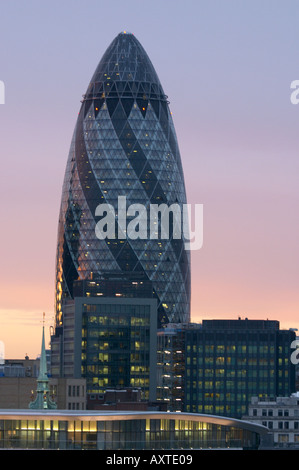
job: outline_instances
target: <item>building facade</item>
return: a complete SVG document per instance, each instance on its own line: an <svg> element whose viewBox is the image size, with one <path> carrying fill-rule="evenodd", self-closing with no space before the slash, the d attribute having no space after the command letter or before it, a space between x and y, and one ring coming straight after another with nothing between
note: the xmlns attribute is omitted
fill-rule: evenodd
<svg viewBox="0 0 299 470"><path fill-rule="evenodd" d="M81 410L86 410L86 380L81 378L79 379L50 378L48 372L50 367L51 357L50 351L45 349L44 327L43 326L41 353L39 357L34 360L30 360L27 354L24 360L19 360L15 359L11 360L6 359L4 365L0 366L0 409L17 409L32 408L40 409L51 408Z"/></svg>
<svg viewBox="0 0 299 470"><path fill-rule="evenodd" d="M107 389L104 394L92 394L88 395L87 409L92 410L115 410L122 411L120 410L139 411L146 411L150 409L153 410L154 408L152 404L150 406L149 402L145 402L142 398L141 388L131 388L111 389Z"/></svg>
<svg viewBox="0 0 299 470"><path fill-rule="evenodd" d="M278 321L238 319L239 320L205 320L196 328L185 330L185 355L186 359L185 384L185 411L208 413L225 416L239 418L246 414L252 396L266 397L287 396L295 392L295 367L290 360L292 351L291 344L295 337L294 330L280 330Z"/></svg>
<svg viewBox="0 0 299 470"><path fill-rule="evenodd" d="M39 358L31 359L27 356L23 359L5 359L3 364L0 367L0 377L26 377L28 378L33 377L33 378L38 376L39 366Z"/></svg>
<svg viewBox="0 0 299 470"><path fill-rule="evenodd" d="M37 377L30 377L23 375L13 376L10 369L9 375L0 377L0 409L22 409L27 408L30 401L35 399L36 393ZM85 410L87 405L86 386L86 380L82 378L78 379L70 378L49 378L49 387L50 395L57 405L57 408L61 410Z"/></svg>
<svg viewBox="0 0 299 470"><path fill-rule="evenodd" d="M107 389L135 387L140 388L143 400L148 401L156 401L157 332L157 299L144 297L153 293L149 284L122 275L104 283L99 280L87 281L81 281L76 284L77 293L83 297L75 296L74 300L66 300L64 307L64 325L60 332L56 328L56 335L51 338L52 347L51 371L52 377L79 378L86 378L86 389L87 395L102 395Z"/></svg>
<svg viewBox="0 0 299 470"><path fill-rule="evenodd" d="M248 409L248 414L242 418L248 421L266 426L269 430L268 438L273 438L268 440L268 445L277 448L294 448L299 449L299 394L294 394L293 396L287 397L279 397L271 400L264 398L252 397Z"/></svg>
<svg viewBox="0 0 299 470"><path fill-rule="evenodd" d="M96 69L84 96L75 127L64 179L58 230L56 279L56 329L64 326L64 300L74 300L74 281L90 279L92 273L100 276L107 272L133 272L138 273L152 282L153 294L157 301L157 315L159 324L188 321L190 317L190 267L189 252L185 248L183 236L177 239L173 234L174 223L170 221L169 236L164 239L160 233L161 219L157 218L153 237L138 234L135 238L129 236L120 216L119 197L126 198L126 209L136 203L147 209L153 204L170 206L175 203L181 208L186 202L184 179L179 149L168 101L154 68L144 49L133 34L121 33L111 43ZM100 220L96 213L98 206L104 203L113 208L116 236L100 239L95 233Z"/></svg>
<svg viewBox="0 0 299 470"><path fill-rule="evenodd" d="M184 413L140 412L88 412L64 411L56 412L48 410L41 411L35 410L0 410L0 449L68 449L131 450L150 450L213 449L258 449L262 435L268 432L267 428L248 422L218 417Z"/></svg>
<svg viewBox="0 0 299 470"><path fill-rule="evenodd" d="M169 324L163 328L158 330L157 341L157 401L166 406L168 411L183 411L185 407L185 332L187 328L192 328L193 324Z"/></svg>

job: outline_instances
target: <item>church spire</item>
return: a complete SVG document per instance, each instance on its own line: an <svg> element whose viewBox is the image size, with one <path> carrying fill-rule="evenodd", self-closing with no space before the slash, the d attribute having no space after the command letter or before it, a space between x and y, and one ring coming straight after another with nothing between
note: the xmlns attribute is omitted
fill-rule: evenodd
<svg viewBox="0 0 299 470"><path fill-rule="evenodd" d="M39 373L37 381L37 394L35 400L29 403L29 408L34 409L56 409L57 407L56 403L52 401L49 395L49 391L48 382L49 382L47 370L47 365L45 345L44 327L45 315L43 312L43 319L42 340L40 362L40 366Z"/></svg>

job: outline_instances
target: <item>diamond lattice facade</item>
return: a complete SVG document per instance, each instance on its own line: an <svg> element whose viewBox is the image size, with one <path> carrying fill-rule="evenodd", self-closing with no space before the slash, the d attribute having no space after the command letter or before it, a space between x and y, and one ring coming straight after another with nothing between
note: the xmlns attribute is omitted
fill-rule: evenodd
<svg viewBox="0 0 299 470"><path fill-rule="evenodd" d="M189 252L185 249L183 239L161 239L97 239L95 232L97 218L95 214L97 206L101 203L110 204L117 209L118 196L126 196L127 205L141 204L147 207L151 204L186 204L186 198L182 165L176 135L168 101L154 68L144 49L133 34L120 33L109 46L98 66L83 97L71 144L63 186L58 235L56 286L56 326L63 325L62 306L63 300L73 298L73 281L82 280L108 272L138 272L152 282L154 295L158 302L158 323L190 321L190 265Z"/></svg>

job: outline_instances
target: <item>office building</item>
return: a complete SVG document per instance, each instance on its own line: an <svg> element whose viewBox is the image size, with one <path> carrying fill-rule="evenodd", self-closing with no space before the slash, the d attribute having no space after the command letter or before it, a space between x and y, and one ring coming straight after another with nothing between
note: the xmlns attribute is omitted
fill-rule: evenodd
<svg viewBox="0 0 299 470"><path fill-rule="evenodd" d="M185 354L186 358L185 385L185 411L215 414L230 417L240 418L246 414L252 396L272 398L282 396L288 396L295 392L295 367L290 360L292 351L291 344L295 337L294 330L280 330L278 321L241 319L236 320L204 320L198 328L186 329L185 336Z"/></svg>
<svg viewBox="0 0 299 470"><path fill-rule="evenodd" d="M64 307L64 322L63 331L51 337L52 349L51 368L53 378L63 377L68 378L86 378L87 399L92 406L91 396L102 395L107 389L135 387L140 388L143 401L155 401L156 397L157 332L157 300L153 297L151 283L146 280L140 280L140 275L131 273L105 276L100 278L95 277L89 281L78 281L75 286L76 295L73 300L65 300Z"/></svg>

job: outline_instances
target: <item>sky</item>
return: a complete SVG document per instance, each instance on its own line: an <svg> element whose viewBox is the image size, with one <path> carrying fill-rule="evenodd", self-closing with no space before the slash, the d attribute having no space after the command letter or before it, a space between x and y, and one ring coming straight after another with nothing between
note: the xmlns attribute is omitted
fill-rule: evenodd
<svg viewBox="0 0 299 470"><path fill-rule="evenodd" d="M204 204L203 247L191 255L192 293L191 320L195 322L213 318L242 318L279 320L281 328L299 328L299 252L298 248L299 158L299 106L290 102L290 82L299 79L299 4L297 0L187 0L183 1L171 0L109 0L50 0L0 0L0 79L5 85L5 104L0 104L0 208L1 212L0 339L5 345L5 358L35 358L40 352L42 320L45 311L46 340L54 320L54 292L56 241L62 184L70 143L82 96L101 57L116 35L125 30L134 34L148 53L170 102L182 159L189 204Z"/></svg>

